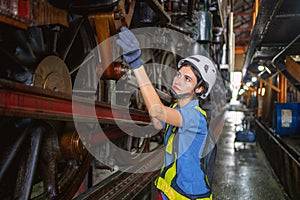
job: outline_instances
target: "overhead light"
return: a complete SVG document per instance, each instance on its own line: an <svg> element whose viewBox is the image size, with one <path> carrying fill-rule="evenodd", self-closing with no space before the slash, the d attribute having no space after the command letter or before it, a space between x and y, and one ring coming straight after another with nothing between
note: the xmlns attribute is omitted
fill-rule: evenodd
<svg viewBox="0 0 300 200"><path fill-rule="evenodd" d="M240 89L239 91L239 95L241 95L246 91L244 89Z"/></svg>
<svg viewBox="0 0 300 200"><path fill-rule="evenodd" d="M259 65L258 68L259 71L263 71L265 68L265 66L261 65Z"/></svg>
<svg viewBox="0 0 300 200"><path fill-rule="evenodd" d="M261 92L261 96L264 96L265 94L265 88L262 88Z"/></svg>
<svg viewBox="0 0 300 200"><path fill-rule="evenodd" d="M268 67L265 67L265 69L269 74L273 74L272 73Z"/></svg>
<svg viewBox="0 0 300 200"><path fill-rule="evenodd" d="M291 58L296 62L300 62L300 55L291 55Z"/></svg>
<svg viewBox="0 0 300 200"><path fill-rule="evenodd" d="M272 74L271 70L266 66L259 65L258 68L258 69L260 72L258 74L259 78L265 71L269 74Z"/></svg>
<svg viewBox="0 0 300 200"><path fill-rule="evenodd" d="M265 94L265 88L259 88L258 91L258 93L262 96L266 95Z"/></svg>
<svg viewBox="0 0 300 200"><path fill-rule="evenodd" d="M257 81L257 78L256 77L252 77L251 80L253 83Z"/></svg>

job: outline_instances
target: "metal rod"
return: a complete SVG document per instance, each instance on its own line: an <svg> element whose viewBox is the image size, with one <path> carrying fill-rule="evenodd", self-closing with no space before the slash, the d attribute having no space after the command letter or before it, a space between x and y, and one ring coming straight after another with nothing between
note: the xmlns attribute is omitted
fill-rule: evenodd
<svg viewBox="0 0 300 200"><path fill-rule="evenodd" d="M5 116L26 117L41 119L51 119L63 121L69 121L75 118L79 120L95 122L95 118L101 122L106 123L114 124L118 121L132 123L133 120L137 124L145 125L149 124L150 120L148 113L144 111L131 109L120 106L113 106L114 111L113 115L111 105L103 102L96 102L90 99L80 97L73 93L73 99L71 95L50 91L48 91L5 80L0 80L0 114ZM90 114L95 112L96 116Z"/></svg>
<svg viewBox="0 0 300 200"><path fill-rule="evenodd" d="M24 131L33 131L31 135L30 142L29 151L25 158L24 162L22 162L23 166L22 167L18 172L18 176L15 193L14 195L14 199L29 199L31 193L31 189L32 189L35 172L37 166L39 154L40 146L41 146L42 136L43 131L41 127L34 127L36 128L32 130L30 126L29 128Z"/></svg>
<svg viewBox="0 0 300 200"><path fill-rule="evenodd" d="M81 19L78 25L77 26L77 27L74 32L72 39L71 39L69 44L66 46L65 51L62 57L62 59L64 62L74 42L76 37L78 34L84 20L84 18L81 18Z"/></svg>
<svg viewBox="0 0 300 200"><path fill-rule="evenodd" d="M296 42L294 41L297 41L300 36L300 34L298 34L285 48L276 55L274 56L271 62L272 65L276 68L277 68L275 64L275 60L283 53L294 43Z"/></svg>
<svg viewBox="0 0 300 200"><path fill-rule="evenodd" d="M3 177L3 176L9 167L19 150L21 145L23 142L27 134L27 132L26 131L21 134L21 135L15 143L11 149L10 153L9 154L6 159L2 165L1 169L0 170L0 183L1 181Z"/></svg>

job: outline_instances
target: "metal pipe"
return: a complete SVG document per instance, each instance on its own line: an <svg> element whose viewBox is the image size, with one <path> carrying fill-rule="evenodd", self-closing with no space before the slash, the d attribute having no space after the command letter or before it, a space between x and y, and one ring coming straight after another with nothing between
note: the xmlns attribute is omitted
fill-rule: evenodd
<svg viewBox="0 0 300 200"><path fill-rule="evenodd" d="M235 52L234 47L235 49L235 35L233 29L234 22L233 21L233 13L232 11L229 15L229 26L228 30L229 34L229 39L228 52L229 56L228 54L229 61L228 59L229 67L229 71L232 72L234 71L234 66Z"/></svg>
<svg viewBox="0 0 300 200"><path fill-rule="evenodd" d="M173 30L175 30L181 33L188 35L192 35L193 33L193 31L187 30L184 29L173 24L169 23L168 25L167 23L167 27Z"/></svg>
<svg viewBox="0 0 300 200"><path fill-rule="evenodd" d="M278 102L281 103L286 103L287 89L287 80L283 74L281 73L279 73L279 85L280 91L278 95Z"/></svg>
<svg viewBox="0 0 300 200"><path fill-rule="evenodd" d="M274 56L271 62L272 66L275 66L273 67L277 68L275 64L275 60L282 54L294 43L299 39L300 35L299 33L287 46L276 55Z"/></svg>
<svg viewBox="0 0 300 200"><path fill-rule="evenodd" d="M208 7L209 7L208 4L208 0L204 0L204 11L208 11L209 10Z"/></svg>
<svg viewBox="0 0 300 200"><path fill-rule="evenodd" d="M252 21L252 30L255 24L256 20L256 18L258 13L259 5L259 0L255 0L254 5L253 11L252 16L253 14Z"/></svg>

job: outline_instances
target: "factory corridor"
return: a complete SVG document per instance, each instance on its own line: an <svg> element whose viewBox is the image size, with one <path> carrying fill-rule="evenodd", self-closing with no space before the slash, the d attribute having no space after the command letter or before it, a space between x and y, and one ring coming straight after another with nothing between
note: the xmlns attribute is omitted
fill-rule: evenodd
<svg viewBox="0 0 300 200"><path fill-rule="evenodd" d="M245 147L243 143L235 142L237 150L234 150L235 128L237 124L241 124L244 116L244 112L231 111L227 111L225 124L222 133L218 142L218 150L216 162L214 179L212 189L213 187L213 196L214 200L280 200L289 199L279 183L260 146L254 142L255 143L247 143Z"/></svg>

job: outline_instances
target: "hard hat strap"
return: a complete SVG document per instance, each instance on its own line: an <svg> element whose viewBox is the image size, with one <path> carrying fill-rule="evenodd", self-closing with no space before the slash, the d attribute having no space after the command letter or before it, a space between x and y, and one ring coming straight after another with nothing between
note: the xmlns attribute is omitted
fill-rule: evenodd
<svg viewBox="0 0 300 200"><path fill-rule="evenodd" d="M177 94L171 87L169 90L169 91L172 97L178 99L180 99L191 96L192 95L194 94L191 92L181 94Z"/></svg>

